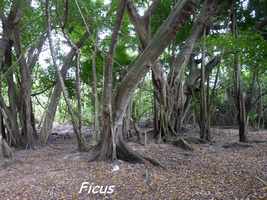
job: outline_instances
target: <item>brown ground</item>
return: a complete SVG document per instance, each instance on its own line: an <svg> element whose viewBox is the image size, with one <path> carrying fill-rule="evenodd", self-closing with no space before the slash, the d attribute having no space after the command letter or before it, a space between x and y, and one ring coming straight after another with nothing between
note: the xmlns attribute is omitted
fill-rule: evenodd
<svg viewBox="0 0 267 200"><path fill-rule="evenodd" d="M143 199L154 200L159 199L163 200L174 199L184 200L191 199L199 200L214 199L218 200L245 199L267 200L267 131L254 132L250 132L250 140L266 141L262 143L253 143L251 147L242 147L230 146L230 148L222 148L223 145L236 141L238 137L236 131L227 129L213 129L213 133L216 143L213 145L202 144L194 146L195 151L191 152L184 151L174 146L161 144L150 144L146 147L135 144L131 144L135 149L161 161L166 166L166 170L155 167L138 164L136 165L120 162L118 171L112 171L112 164L101 162L88 162L85 154L80 154L76 152L76 148L74 140L70 139L58 140L46 147L35 150L22 150L16 152L14 160L0 167L0 200L30 199L37 200L41 199L45 200L50 199L106 199L139 200ZM81 184L85 181L103 186L110 185L115 185L115 192L110 195L92 195L85 192L78 194ZM145 177L148 177L149 181L145 181Z"/></svg>

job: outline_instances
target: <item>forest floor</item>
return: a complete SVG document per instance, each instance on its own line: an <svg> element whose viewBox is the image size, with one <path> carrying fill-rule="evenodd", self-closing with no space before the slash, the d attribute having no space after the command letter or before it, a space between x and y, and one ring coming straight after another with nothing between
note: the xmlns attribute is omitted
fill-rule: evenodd
<svg viewBox="0 0 267 200"><path fill-rule="evenodd" d="M164 144L149 144L145 146L134 143L129 143L134 149L159 160L167 169L163 169L148 165L119 162L119 169L115 171L113 163L97 162L88 162L87 153L77 153L75 139L63 137L51 142L48 146L34 150L24 150L16 151L14 159L0 167L0 200L8 200L23 199L27 200L70 199L92 199L139 200L143 199L152 200L171 200L175 199L182 200L194 199L199 200L215 200L248 199L267 200L267 131L250 131L249 136L250 140L256 140L248 146L231 145L238 140L237 130L229 129L218 129L212 128L213 139L217 142L213 144L194 144L194 151L185 151L175 146ZM115 185L113 194L89 194L84 190L79 194L82 182L88 182L92 185L107 186ZM190 135L198 136L196 131L190 131Z"/></svg>

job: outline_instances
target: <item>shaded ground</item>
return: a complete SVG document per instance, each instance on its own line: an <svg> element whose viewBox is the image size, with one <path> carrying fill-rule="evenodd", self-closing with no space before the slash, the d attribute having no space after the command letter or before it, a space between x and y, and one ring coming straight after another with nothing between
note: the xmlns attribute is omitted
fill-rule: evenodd
<svg viewBox="0 0 267 200"><path fill-rule="evenodd" d="M231 144L236 141L238 137L236 131L228 129L213 129L214 140L217 142L212 145L204 144L194 145L195 151L191 152L187 152L171 145L159 144L150 144L145 147L131 142L131 146L137 150L159 160L167 169L165 170L148 165L136 165L120 162L118 171L112 171L114 166L110 163L98 162L87 162L87 154L81 154L76 152L75 140L66 138L55 140L47 147L38 149L34 151L30 150L25 150L17 151L14 160L10 163L0 167L0 200L8 199L12 200L17 199L37 200L42 199L106 199L139 200L143 199L154 200L160 199L164 200L180 199L178 200L197 199L201 200L210 199L222 200L239 199L267 199L267 131L254 132L250 132L250 139L259 141L257 143L253 143L251 147L246 147L231 145L227 149L222 146L226 144ZM78 195L82 182L85 181L104 186L115 185L115 189L113 194L105 195L100 194L94 195L84 192ZM197 133L191 133L193 136Z"/></svg>

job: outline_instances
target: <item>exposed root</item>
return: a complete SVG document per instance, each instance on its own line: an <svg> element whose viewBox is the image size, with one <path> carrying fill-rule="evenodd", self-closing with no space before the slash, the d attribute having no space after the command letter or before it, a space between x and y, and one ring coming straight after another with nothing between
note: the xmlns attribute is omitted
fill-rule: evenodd
<svg viewBox="0 0 267 200"><path fill-rule="evenodd" d="M163 168L164 169L165 169L167 168L163 165L157 160L156 159L145 156L144 155L144 159L150 162L152 165Z"/></svg>
<svg viewBox="0 0 267 200"><path fill-rule="evenodd" d="M118 159L124 160L129 162L140 163L145 163L146 160L150 162L152 165L163 168L165 169L165 168L158 160L151 158L147 156L144 156L133 150L124 142L122 141L120 141L120 145L118 145L117 149L117 153Z"/></svg>
<svg viewBox="0 0 267 200"><path fill-rule="evenodd" d="M117 159L131 163L136 163L134 164L140 163L144 164L148 162L147 161L153 165L165 169L165 168L158 160L151 158L147 156L144 156L133 150L124 142L120 140L119 141L116 147ZM103 158L101 155L101 152L99 147L93 150L92 155L89 160L90 161L97 161L95 160L102 161L108 161L108 160L112 161L112 159L111 157L107 157Z"/></svg>
<svg viewBox="0 0 267 200"><path fill-rule="evenodd" d="M189 143L190 144L204 144L208 142L209 141L204 140L200 138L194 137L184 137L183 139Z"/></svg>
<svg viewBox="0 0 267 200"><path fill-rule="evenodd" d="M100 154L100 144L99 142L96 146L92 146L90 149L88 157L88 161L91 162L96 161L94 160L99 160Z"/></svg>
<svg viewBox="0 0 267 200"><path fill-rule="evenodd" d="M180 139L171 142L171 144L172 144L181 148L187 151L194 151L194 147L193 149L192 145L189 144L185 139L181 138L178 138Z"/></svg>
<svg viewBox="0 0 267 200"><path fill-rule="evenodd" d="M137 123L134 123L134 129L137 135L137 142L141 144L142 144L141 140L142 141L141 137L142 139L142 135L143 133L140 128L139 128Z"/></svg>
<svg viewBox="0 0 267 200"><path fill-rule="evenodd" d="M189 143L185 138L180 138L176 139L168 139L166 142L170 144L174 145L184 150L189 151L194 151L194 149L192 145L190 145L190 141Z"/></svg>
<svg viewBox="0 0 267 200"><path fill-rule="evenodd" d="M124 142L120 140L116 148L117 150L117 157L118 159L126 161L132 163L144 163L144 160L142 156L138 153L129 148L129 146Z"/></svg>
<svg viewBox="0 0 267 200"><path fill-rule="evenodd" d="M79 145L78 150L80 152L89 152L91 150L90 146L86 145L81 147Z"/></svg>
<svg viewBox="0 0 267 200"><path fill-rule="evenodd" d="M227 149L228 148L237 148L235 149L246 148L253 147L253 145L248 143L234 142L236 143L231 143L223 145L222 147Z"/></svg>
<svg viewBox="0 0 267 200"><path fill-rule="evenodd" d="M93 151L88 157L88 162L92 162L98 160L98 159L100 155L100 151L95 152L97 151Z"/></svg>
<svg viewBox="0 0 267 200"><path fill-rule="evenodd" d="M267 141L261 140L252 140L248 143L253 143L258 144L267 143Z"/></svg>
<svg viewBox="0 0 267 200"><path fill-rule="evenodd" d="M267 182L261 178L257 176L255 178L265 185L267 188Z"/></svg>

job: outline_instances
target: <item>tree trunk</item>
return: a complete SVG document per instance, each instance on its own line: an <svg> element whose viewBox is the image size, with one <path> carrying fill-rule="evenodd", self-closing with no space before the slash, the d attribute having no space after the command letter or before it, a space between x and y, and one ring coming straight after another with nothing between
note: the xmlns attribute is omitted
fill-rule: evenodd
<svg viewBox="0 0 267 200"><path fill-rule="evenodd" d="M88 151L88 149L85 138L84 137L79 129L79 127L78 118L73 109L71 105L68 92L65 86L64 80L57 64L55 55L55 50L53 45L53 41L51 35L51 26L50 11L49 0L46 0L46 7L47 27L47 33L49 41L49 45L53 63L56 69L56 71L60 85L60 86L62 90L65 101L67 105L68 110L71 117L71 120L73 125L73 129L77 139L79 152L80 151Z"/></svg>
<svg viewBox="0 0 267 200"><path fill-rule="evenodd" d="M38 139L38 133L37 135L36 125L34 112L33 107L32 98L30 102L31 106L31 123L33 130L33 135L36 140Z"/></svg>
<svg viewBox="0 0 267 200"><path fill-rule="evenodd" d="M4 118L2 113L1 104L0 102L0 133L4 140L5 139L6 141L7 137L7 136L4 123ZM2 86L2 81L0 81L0 96L2 96L2 88L1 90Z"/></svg>
<svg viewBox="0 0 267 200"><path fill-rule="evenodd" d="M16 147L21 147L22 145L22 140L19 129L18 120L18 111L19 111L17 106L17 91L16 86L13 79L13 73L11 72L7 74L8 96L9 104L9 108L6 108L9 110L8 119L10 126L11 129L9 134L10 144ZM12 64L12 44L11 40L9 40L9 44L6 49L5 51L4 64L6 68L9 68ZM8 31L7 30L6 35L8 35Z"/></svg>
<svg viewBox="0 0 267 200"><path fill-rule="evenodd" d="M82 124L82 113L81 96L81 88L80 71L80 52L78 52L76 57L77 61L76 70L76 88L77 104L77 110L78 126L79 131L81 134Z"/></svg>
<svg viewBox="0 0 267 200"><path fill-rule="evenodd" d="M32 83L31 70L28 65L27 66L26 60L23 54L21 46L20 33L20 31L17 26L14 30L14 45L16 53L16 56L19 61L21 78L20 89L21 107L20 111L21 111L20 115L22 124L22 131L24 143L26 147L33 148L34 146L34 134L32 125L32 121L31 114L32 114L31 107L31 91Z"/></svg>
<svg viewBox="0 0 267 200"><path fill-rule="evenodd" d="M15 3L12 5L11 9L7 18L3 17L2 22L3 37L0 42L0 60L1 68L4 72L6 74L8 90L9 108L6 104L1 94L0 95L0 106L2 110L2 120L6 123L7 133L4 138L11 144L17 147L22 146L22 142L18 123L17 119L18 111L18 100L16 92L16 87L13 78L13 72L8 71L12 64L12 48L13 40L12 36L14 31L15 26L13 24L14 17L16 17L18 10Z"/></svg>
<svg viewBox="0 0 267 200"><path fill-rule="evenodd" d="M178 132L182 130L184 126L184 122L187 116L190 109L192 100L192 96L190 95L189 95L185 97L187 98L186 99L182 109L181 112L177 118L178 122L177 123L176 131Z"/></svg>
<svg viewBox="0 0 267 200"><path fill-rule="evenodd" d="M165 74L162 67L159 63L156 63L152 68L152 78L154 89L156 100L156 105L158 109L158 113L155 120L156 120L156 127L158 128L158 132L156 134L156 138L159 143L166 139L166 137L170 136L172 134L168 134L172 131L169 131L169 113L167 107L167 96L166 92L167 88L167 84Z"/></svg>
<svg viewBox="0 0 267 200"><path fill-rule="evenodd" d="M234 75L235 79L234 81L235 87L235 93L237 112L237 119L239 127L239 141L242 142L246 142L248 141L247 136L247 119L245 105L245 101L243 92L241 86L241 74L240 57L238 52L236 52L234 56ZM236 3L237 2L233 1L232 8L232 33L236 39L238 36L237 30L236 13Z"/></svg>
<svg viewBox="0 0 267 200"><path fill-rule="evenodd" d="M103 99L102 126L102 137L100 154L99 159L102 160L111 160L109 159L115 160L117 159L116 146L116 140L115 142L116 136L113 127L112 104L112 97L113 85L112 81L113 77L112 75L113 63L113 55L114 55L118 38L119 32L122 22L127 1L125 0L121 0L117 9L116 19L112 35L111 43L108 54L106 59L106 63L104 71L104 84Z"/></svg>
<svg viewBox="0 0 267 200"><path fill-rule="evenodd" d="M45 113L43 124L40 133L40 139L42 144L46 144L47 142L48 137L51 133L54 120L58 104L59 104L60 99L62 91L61 86L59 79L57 79L48 105L46 110ZM72 47L70 51L65 57L63 63L63 65L60 72L64 81L66 78L67 72L71 65L71 63L76 53L76 49ZM87 38L88 38L88 34L86 32L76 44L75 46L79 48L81 48L84 44Z"/></svg>
<svg viewBox="0 0 267 200"><path fill-rule="evenodd" d="M7 136L5 128L4 121L2 113L2 111L0 111L0 131L3 138L4 139L6 140L7 138Z"/></svg>
<svg viewBox="0 0 267 200"><path fill-rule="evenodd" d="M184 108L183 93L184 91L182 87L182 79L185 68L189 63L192 52L196 42L201 36L205 25L210 23L210 20L213 14L214 10L211 10L211 8L214 8L215 2L213 1L205 1L201 11L198 17L194 23L192 28L190 37L186 41L181 51L175 59L170 72L168 76L168 89L167 91L168 103L167 103L171 118L169 121L176 122L180 115L183 115L183 106ZM175 124L172 123L172 129L175 129Z"/></svg>
<svg viewBox="0 0 267 200"><path fill-rule="evenodd" d="M142 53L130 67L128 72L118 87L114 94L114 98L113 117L114 115L113 127L116 137L116 150L118 158L124 160L131 162L144 162L146 159L156 165L159 165L159 163L152 159L140 155L132 150L123 140L121 128L123 118L125 114L130 98L138 84L149 70L152 65L161 54L164 50L171 42L175 37L177 31L182 25L186 20L185 15L189 15L193 13L194 8L193 1L184 0L176 4L173 10L166 21L162 25ZM106 140L106 145L113 144Z"/></svg>
<svg viewBox="0 0 267 200"><path fill-rule="evenodd" d="M99 141L100 131L99 133L100 128L99 117L99 103L97 89L97 81L96 64L97 42L97 38L96 40L96 43L94 47L94 51L92 57L92 76L93 80L92 85L93 96L94 106L94 119L95 141L97 142Z"/></svg>
<svg viewBox="0 0 267 200"><path fill-rule="evenodd" d="M2 138L2 134L0 132L0 162L5 158L9 159L13 157L13 152L11 148L9 146L5 140L5 139Z"/></svg>
<svg viewBox="0 0 267 200"><path fill-rule="evenodd" d="M200 138L203 140L210 141L210 135L208 114L208 101L207 103L208 97L208 89L205 84L206 80L205 71L206 73L205 64L205 60L206 54L205 43L204 41L202 53L201 72L201 84L200 91L201 89L200 102L200 123L199 121L200 129ZM205 30L204 32L204 38L205 36Z"/></svg>
<svg viewBox="0 0 267 200"><path fill-rule="evenodd" d="M154 133L154 137L157 138L158 134L159 132L160 134L159 125L159 106L157 98L157 93L155 89L154 88L153 95L153 121ZM153 75L152 77L152 82L153 80ZM154 84L153 85L154 87Z"/></svg>
<svg viewBox="0 0 267 200"><path fill-rule="evenodd" d="M257 78L257 82L259 91L259 99L260 97L257 110L258 119L257 126L258 129L264 128L264 124L262 124L263 118L263 107L262 92L263 94L261 84L259 81L259 78Z"/></svg>
<svg viewBox="0 0 267 200"><path fill-rule="evenodd" d="M123 120L123 125L122 129L123 135L124 140L128 140L131 134L131 130L133 127L133 123L135 123L135 122L132 117L132 112L133 98L131 98L130 102L127 108L125 116Z"/></svg>
<svg viewBox="0 0 267 200"><path fill-rule="evenodd" d="M11 8L7 17L1 16L3 27L3 40L0 40L0 61L1 65L4 57L4 65L8 68L5 73L7 80L8 90L9 108L5 103L3 98L1 95L0 103L6 127L8 131L7 138L13 146L18 147L24 145L30 148L34 146L34 141L35 127L31 99L31 76L32 68L35 64L41 51L45 38L43 35L38 41L36 46L32 46L27 53L27 63L21 44L21 33L20 28L23 11L21 1L15 1L11 3ZM14 73L9 69L12 65L12 44L14 47L17 60L20 67L20 78L22 79L17 81L20 86L19 88L13 79ZM21 123L21 130L20 132L18 121L18 115ZM36 53L36 48L38 49Z"/></svg>
<svg viewBox="0 0 267 200"><path fill-rule="evenodd" d="M237 114L237 118L239 126L239 141L242 142L247 142L247 119L245 106L245 102L244 95L241 88L241 77L240 60L239 55L235 55L234 62L235 70L235 86L236 104L238 113Z"/></svg>

